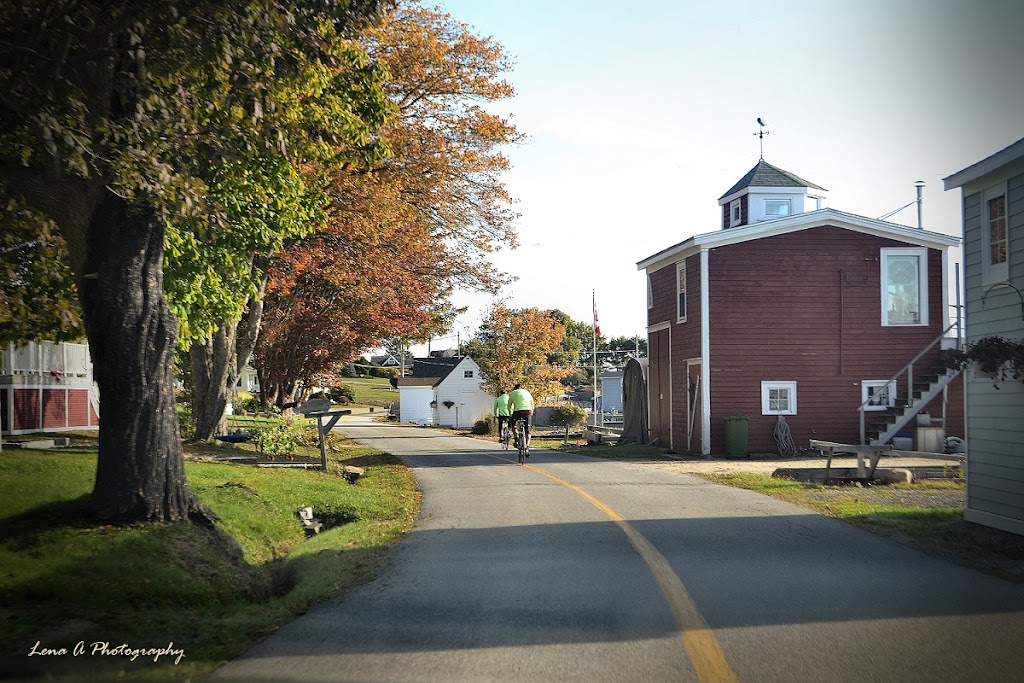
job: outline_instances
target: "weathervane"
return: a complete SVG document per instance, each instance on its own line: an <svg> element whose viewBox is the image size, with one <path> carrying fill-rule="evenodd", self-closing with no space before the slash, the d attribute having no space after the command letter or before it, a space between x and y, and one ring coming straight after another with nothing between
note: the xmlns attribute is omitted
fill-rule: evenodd
<svg viewBox="0 0 1024 683"><path fill-rule="evenodd" d="M768 135L769 131L764 130L767 124L758 116L757 121L759 128L759 132L754 133L753 135L759 138L760 148L760 157L763 161L763 140L764 136Z"/></svg>

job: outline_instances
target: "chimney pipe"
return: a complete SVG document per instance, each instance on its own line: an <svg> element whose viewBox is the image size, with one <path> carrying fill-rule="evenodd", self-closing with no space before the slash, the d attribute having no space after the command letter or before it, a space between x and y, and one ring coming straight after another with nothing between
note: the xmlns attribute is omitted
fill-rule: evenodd
<svg viewBox="0 0 1024 683"><path fill-rule="evenodd" d="M925 181L915 181L917 210L917 225L918 229L923 229L923 188L925 185Z"/></svg>

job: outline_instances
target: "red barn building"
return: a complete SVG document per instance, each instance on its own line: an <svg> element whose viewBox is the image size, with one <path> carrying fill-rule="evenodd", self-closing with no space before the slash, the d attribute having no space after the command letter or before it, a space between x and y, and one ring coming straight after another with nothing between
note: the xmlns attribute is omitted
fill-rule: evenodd
<svg viewBox="0 0 1024 683"><path fill-rule="evenodd" d="M98 396L93 382L92 365L87 344L34 342L18 347L11 345L0 351L0 432L5 435L15 435L43 431L58 431L98 427Z"/></svg>
<svg viewBox="0 0 1024 683"><path fill-rule="evenodd" d="M821 207L825 190L762 160L718 200L723 209L721 229L687 239L637 263L648 277L649 407L651 437L676 450L709 454L726 452L726 418L739 414L747 417L748 452L776 452L775 430L782 415L797 446L807 447L810 438L845 443L884 443L913 429L925 414L945 427L945 436L963 436L963 389L956 372L945 370L941 351L956 342L959 330L948 314L948 249L959 244L958 238Z"/></svg>

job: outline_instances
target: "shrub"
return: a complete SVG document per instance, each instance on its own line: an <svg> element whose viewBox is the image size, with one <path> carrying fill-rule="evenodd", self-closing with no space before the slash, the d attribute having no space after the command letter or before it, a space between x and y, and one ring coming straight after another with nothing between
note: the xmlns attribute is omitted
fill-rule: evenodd
<svg viewBox="0 0 1024 683"><path fill-rule="evenodd" d="M358 372L354 364L350 363L343 367L340 373L342 377L346 378L350 378L359 377Z"/></svg>
<svg viewBox="0 0 1024 683"><path fill-rule="evenodd" d="M251 393L244 391L237 391L234 398L233 407L236 413L247 412L256 412L259 408L259 403L257 398Z"/></svg>
<svg viewBox="0 0 1024 683"><path fill-rule="evenodd" d="M471 433L475 435L496 435L496 422L493 416L487 416L486 418L477 421L471 429Z"/></svg>
<svg viewBox="0 0 1024 683"><path fill-rule="evenodd" d="M256 426L251 429L257 449L261 452L270 455L290 454L294 452L297 441L301 438L306 428L303 421L295 421L291 419L285 418L271 424Z"/></svg>
<svg viewBox="0 0 1024 683"><path fill-rule="evenodd" d="M551 421L554 426L565 426L565 441L568 442L568 437L570 429L575 426L583 424L587 418L587 413L584 409L573 403L563 403L555 408L552 414Z"/></svg>
<svg viewBox="0 0 1024 683"><path fill-rule="evenodd" d="M354 388L347 386L336 386L331 388L328 394L329 397L333 402L344 405L355 402L355 393Z"/></svg>

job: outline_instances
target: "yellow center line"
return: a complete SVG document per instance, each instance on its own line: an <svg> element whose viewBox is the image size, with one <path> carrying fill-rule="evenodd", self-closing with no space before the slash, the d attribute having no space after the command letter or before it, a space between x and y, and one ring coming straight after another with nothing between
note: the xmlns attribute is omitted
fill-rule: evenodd
<svg viewBox="0 0 1024 683"><path fill-rule="evenodd" d="M530 465L522 465L527 469L542 475L575 492L599 509L622 530L631 544L647 565L666 600L678 628L687 653L693 665L699 681L703 683L724 683L737 681L736 675L729 665L717 640L700 613L682 582L662 553L629 523L604 502L577 486L550 473ZM496 458L510 462L515 462L504 458Z"/></svg>

